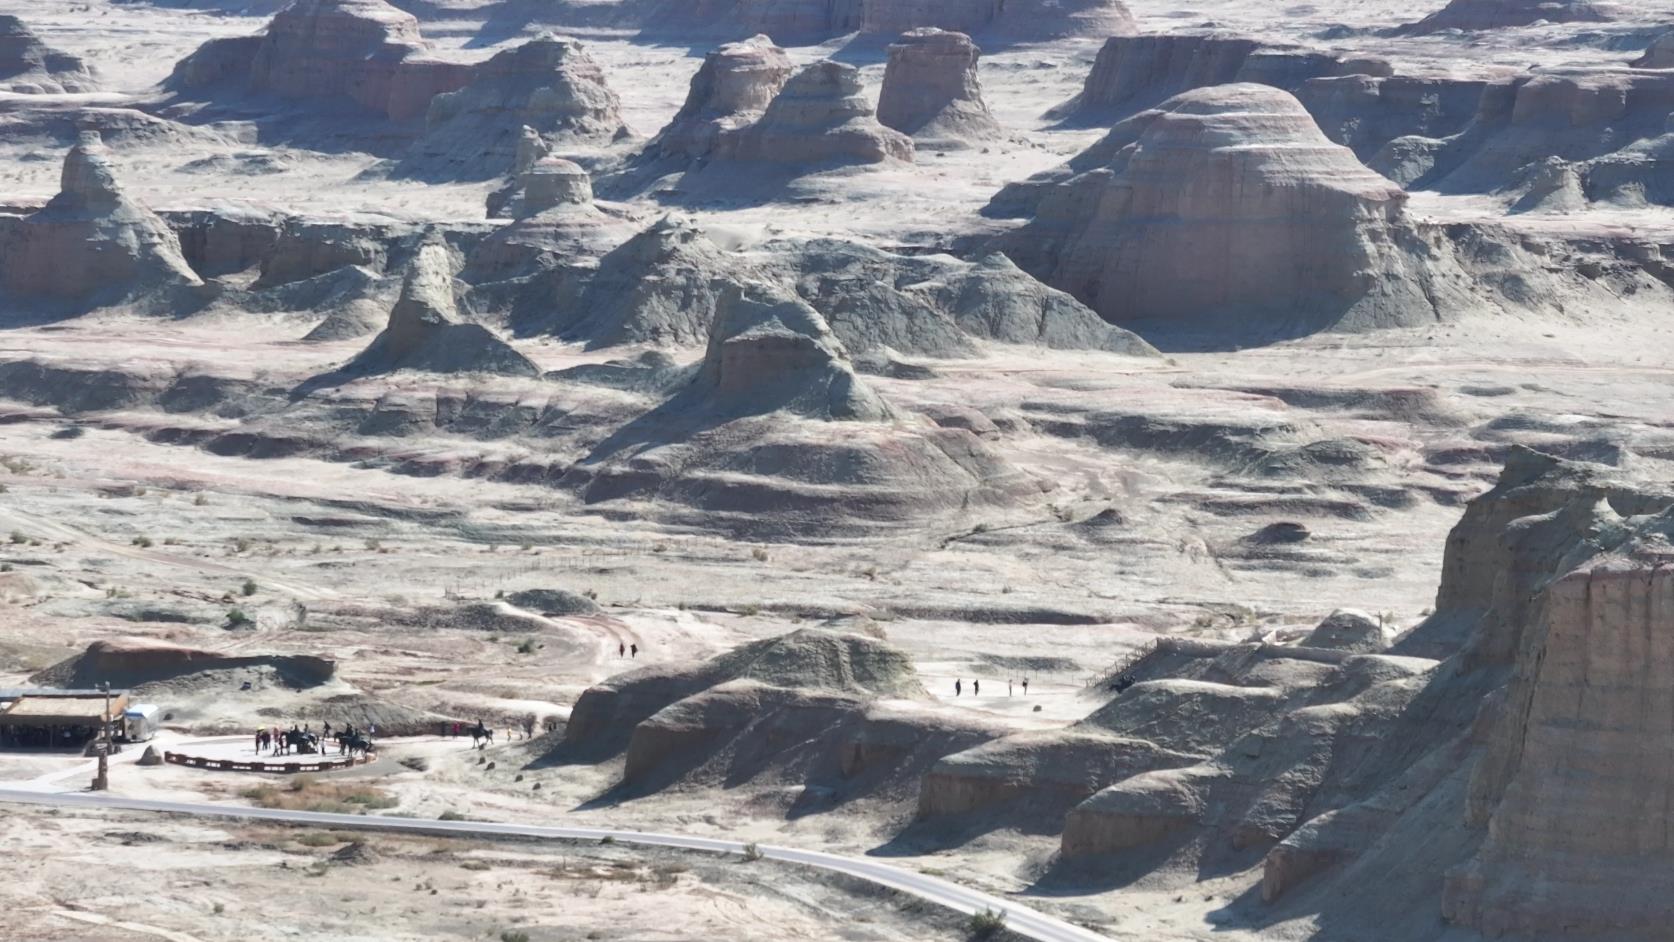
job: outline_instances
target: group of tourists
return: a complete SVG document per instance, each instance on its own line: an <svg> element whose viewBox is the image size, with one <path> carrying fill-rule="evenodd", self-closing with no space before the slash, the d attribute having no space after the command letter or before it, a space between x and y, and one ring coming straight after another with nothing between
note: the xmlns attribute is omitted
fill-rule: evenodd
<svg viewBox="0 0 1674 942"><path fill-rule="evenodd" d="M323 754L322 742L336 741L339 755L369 754L374 751L373 737L376 733L376 724L370 724L366 730L360 730L350 724L334 729L329 721L324 723L322 732L316 734L309 723L299 727L295 723L288 730L278 726L259 728L255 734L255 745L257 754L270 751L272 755L309 754Z"/></svg>
<svg viewBox="0 0 1674 942"><path fill-rule="evenodd" d="M955 680L954 688L956 697L963 696L964 686L962 678ZM972 679L971 690L973 697L980 696L980 679ZM1014 683L1013 679L1007 679L1007 697L1014 696ZM1025 697L1028 693L1029 681L1025 676L1021 681L1022 692Z"/></svg>

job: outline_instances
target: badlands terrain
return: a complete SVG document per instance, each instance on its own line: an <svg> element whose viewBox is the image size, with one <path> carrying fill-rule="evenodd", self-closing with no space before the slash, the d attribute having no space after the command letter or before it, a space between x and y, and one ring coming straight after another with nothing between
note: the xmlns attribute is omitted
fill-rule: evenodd
<svg viewBox="0 0 1674 942"><path fill-rule="evenodd" d="M1116 940L1666 940L1674 903L1674 0L818 0L0 0L0 687L116 685L165 710L165 748L242 750L257 725L376 726L377 762L307 779L118 762L110 792L130 798L637 830L827 851L949 879ZM7 804L0 827L16 873L0 890L7 939L287 939L327 923L336 939L953 939L1013 932L878 886L766 860L612 846L385 834ZM0 788L73 792L92 774L81 755L0 753ZM499 734L484 751L443 733L480 720Z"/></svg>

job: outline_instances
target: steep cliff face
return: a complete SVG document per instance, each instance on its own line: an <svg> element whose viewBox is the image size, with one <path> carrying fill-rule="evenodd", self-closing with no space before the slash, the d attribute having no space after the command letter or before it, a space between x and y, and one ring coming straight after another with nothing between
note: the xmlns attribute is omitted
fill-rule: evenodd
<svg viewBox="0 0 1674 942"><path fill-rule="evenodd" d="M1674 512L1629 522L1600 506L1590 526L1599 540L1618 545L1577 565L1546 588L1521 639L1508 699L1471 779L1467 823L1487 827L1487 838L1476 858L1449 874L1444 910L1449 919L1490 933L1547 931L1557 926L1567 932L1663 932L1674 914L1674 841L1671 837L1669 799L1674 790L1674 723Z"/></svg>
<svg viewBox="0 0 1674 942"><path fill-rule="evenodd" d="M1265 85L1237 84L1194 90L1117 125L1106 138L1070 164L1070 175L1038 192L1032 221L997 243L1024 269L1084 301L1111 322L1165 329L1214 324L1290 330L1352 329L1432 322L1437 316L1435 294L1424 285L1430 248L1404 218L1405 192L1360 164L1348 150L1330 143L1293 96Z"/></svg>

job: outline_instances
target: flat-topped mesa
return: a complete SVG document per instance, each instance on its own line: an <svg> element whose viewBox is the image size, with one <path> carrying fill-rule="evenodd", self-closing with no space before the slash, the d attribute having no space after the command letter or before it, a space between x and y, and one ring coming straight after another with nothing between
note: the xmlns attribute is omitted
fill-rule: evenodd
<svg viewBox="0 0 1674 942"><path fill-rule="evenodd" d="M879 123L914 137L919 145L945 146L1000 137L1001 129L984 102L976 70L980 51L966 34L925 27L905 33L891 47L877 112Z"/></svg>
<svg viewBox="0 0 1674 942"><path fill-rule="evenodd" d="M1523 634L1508 695L1489 732L1486 753L1472 772L1466 823L1488 830L1476 858L1449 872L1443 898L1444 916L1490 935L1540 933L1559 925L1566 933L1661 939L1674 915L1674 821L1667 797L1674 792L1674 727L1666 704L1674 701L1674 510L1650 518L1625 519L1601 504L1589 527L1614 547L1580 563L1546 587L1532 622Z"/></svg>
<svg viewBox="0 0 1674 942"><path fill-rule="evenodd" d="M1436 306L1404 260L1404 191L1359 163L1350 151L1329 142L1293 96L1263 85L1237 84L1194 90L1117 125L1106 138L1070 164L1077 173L1045 193L1031 223L1002 237L997 244L1025 270L1075 296L1114 323L1150 322L1157 327L1274 330L1354 329L1434 321Z"/></svg>
<svg viewBox="0 0 1674 942"><path fill-rule="evenodd" d="M426 130L403 160L400 172L432 179L464 180L496 177L514 171L521 139L520 128L533 129L550 145L575 147L605 145L630 133L621 119L619 99L607 84L604 71L577 40L563 37L543 36L499 53L478 67L469 84L455 91L435 95L426 111Z"/></svg>
<svg viewBox="0 0 1674 942"><path fill-rule="evenodd" d="M5 231L0 282L7 291L20 295L63 300L96 299L98 303L116 303L156 289L203 284L184 260L177 236L163 220L124 193L116 178L107 150L97 132L85 131L66 157L61 174L61 191L39 211Z"/></svg>
<svg viewBox="0 0 1674 942"><path fill-rule="evenodd" d="M1396 35L1424 35L1448 30L1485 31L1528 26L1543 22L1558 23L1591 23L1608 22L1618 18L1623 10L1617 4L1598 0L1451 0L1446 6L1420 20L1395 28Z"/></svg>
<svg viewBox="0 0 1674 942"><path fill-rule="evenodd" d="M16 16L0 15L0 90L23 94L38 94L79 93L97 90L98 82L90 67L79 57L49 47Z"/></svg>
<svg viewBox="0 0 1674 942"><path fill-rule="evenodd" d="M660 156L698 158L707 157L721 135L756 122L789 79L794 69L786 53L764 34L723 46L707 54L704 62L692 80L685 104L650 145Z"/></svg>
<svg viewBox="0 0 1674 942"><path fill-rule="evenodd" d="M432 239L421 246L407 269L400 297L391 311L387 327L339 373L349 376L378 374L407 369L441 373L478 372L528 376L539 375L539 368L481 325L458 322L451 253L445 243Z"/></svg>
<svg viewBox="0 0 1674 942"><path fill-rule="evenodd" d="M1674 69L1674 31L1659 35L1650 45L1642 56L1631 63L1632 67L1644 69Z"/></svg>
<svg viewBox="0 0 1674 942"><path fill-rule="evenodd" d="M346 100L399 121L423 116L433 95L463 87L473 74L471 65L433 59L414 17L381 0L297 0L277 13L263 34L212 40L178 63L166 86L173 91L215 94L239 86L251 92L282 97Z"/></svg>
<svg viewBox="0 0 1674 942"><path fill-rule="evenodd" d="M807 165L834 163L877 163L889 160L913 160L912 139L879 124L863 91L859 71L855 67L825 59L807 66L790 79L755 123L719 137L716 155L725 159Z"/></svg>

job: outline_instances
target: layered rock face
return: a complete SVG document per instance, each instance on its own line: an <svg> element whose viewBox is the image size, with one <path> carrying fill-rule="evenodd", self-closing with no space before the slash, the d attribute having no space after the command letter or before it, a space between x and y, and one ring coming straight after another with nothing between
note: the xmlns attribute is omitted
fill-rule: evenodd
<svg viewBox="0 0 1674 942"><path fill-rule="evenodd" d="M89 92L97 89L98 82L91 69L79 57L50 48L16 16L0 15L0 90L16 93L39 93L52 94Z"/></svg>
<svg viewBox="0 0 1674 942"><path fill-rule="evenodd" d="M398 121L422 116L434 95L463 87L472 75L470 66L432 59L414 17L380 0L298 0L279 12L262 35L212 40L177 65L167 85L173 90L215 93L241 86L255 93L294 98L345 100Z"/></svg>
<svg viewBox="0 0 1674 942"><path fill-rule="evenodd" d="M401 163L401 173L433 179L474 180L503 175L515 169L523 128L530 128L552 146L603 145L628 134L619 112L619 100L607 84L603 70L577 40L546 36L499 53L477 68L469 84L456 91L437 95L429 102L425 132Z"/></svg>
<svg viewBox="0 0 1674 942"><path fill-rule="evenodd" d="M1476 858L1449 874L1443 910L1448 918L1492 934L1545 931L1663 933L1674 914L1670 797L1674 790L1674 727L1667 708L1674 694L1674 511L1631 522L1600 506L1587 526L1607 550L1585 559L1547 586L1522 637L1507 701L1472 777L1467 822L1487 826L1487 838Z"/></svg>
<svg viewBox="0 0 1674 942"><path fill-rule="evenodd" d="M1588 198L1659 203L1669 188L1655 184L1668 135L1667 116L1674 107L1674 74L1654 71L1554 71L1492 83L1485 91L1474 119L1456 135L1440 139L1413 137L1394 140L1372 160L1372 166L1406 185L1455 193L1502 192L1528 188L1541 168L1554 158L1574 164ZM1597 182L1592 181L1594 161L1604 165Z"/></svg>
<svg viewBox="0 0 1674 942"><path fill-rule="evenodd" d="M794 68L785 53L764 34L726 45L709 53L692 81L686 100L673 119L651 143L650 148L662 156L697 159L709 156L720 136L757 121L788 80Z"/></svg>
<svg viewBox="0 0 1674 942"><path fill-rule="evenodd" d="M384 373L407 369L441 373L480 372L528 376L540 375L539 368L479 324L459 323L451 260L445 244L431 240L420 247L405 276L400 298L392 309L386 329L339 372L352 376Z"/></svg>
<svg viewBox="0 0 1674 942"><path fill-rule="evenodd" d="M1127 121L1070 165L1075 175L1043 193L1033 221L997 243L1024 269L1086 302L1109 321L1179 327L1219 320L1248 327L1267 322L1303 329L1358 328L1429 322L1437 315L1434 302L1417 282L1426 269L1409 263L1410 254L1423 252L1404 223L1405 192L1357 162L1351 152L1329 142L1293 96L1266 86L1239 84L1190 91Z"/></svg>
<svg viewBox="0 0 1674 942"><path fill-rule="evenodd" d="M0 267L0 285L13 294L94 305L120 302L163 289L199 286L203 283L183 259L179 239L164 221L124 193L117 180L100 136L89 130L69 152L63 165L60 193L36 213L2 230L5 264Z"/></svg>
<svg viewBox="0 0 1674 942"><path fill-rule="evenodd" d="M1622 10L1617 4L1594 0L1451 0L1446 6L1421 20L1398 28L1396 33L1406 35L1423 35L1447 30L1482 31L1528 26L1543 21L1555 23L1607 22L1617 18Z"/></svg>
<svg viewBox="0 0 1674 942"><path fill-rule="evenodd" d="M879 123L914 137L917 144L945 145L992 139L1000 135L1000 127L983 100L976 69L980 51L966 34L935 29L920 29L907 32L891 46L877 112Z"/></svg>
<svg viewBox="0 0 1674 942"><path fill-rule="evenodd" d="M789 80L756 123L721 137L715 154L725 159L811 166L838 163L876 163L888 160L913 160L912 139L877 123L872 106L864 96L859 71L852 66L823 59L806 67Z"/></svg>
<svg viewBox="0 0 1674 942"><path fill-rule="evenodd" d="M1330 139L1351 148L1365 160L1394 138L1417 134L1439 137L1459 132L1475 115L1487 80L1446 75L1399 75L1383 60L1347 57L1301 46L1274 45L1226 31L1112 37L1102 48L1080 94L1051 111L1054 116L1079 123L1103 123L1151 107L1172 96L1198 88L1243 82L1269 85L1295 94Z"/></svg>

